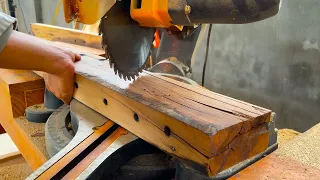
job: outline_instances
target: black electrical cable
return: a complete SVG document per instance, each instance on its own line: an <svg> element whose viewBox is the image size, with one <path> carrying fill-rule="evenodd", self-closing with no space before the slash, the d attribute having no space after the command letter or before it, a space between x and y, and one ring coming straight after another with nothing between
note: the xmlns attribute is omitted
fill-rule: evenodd
<svg viewBox="0 0 320 180"><path fill-rule="evenodd" d="M210 24L209 27L207 40L206 49L205 61L204 62L202 74L202 85L204 88L205 78L206 68L208 59L209 51L210 44L211 32L212 28L212 24Z"/></svg>

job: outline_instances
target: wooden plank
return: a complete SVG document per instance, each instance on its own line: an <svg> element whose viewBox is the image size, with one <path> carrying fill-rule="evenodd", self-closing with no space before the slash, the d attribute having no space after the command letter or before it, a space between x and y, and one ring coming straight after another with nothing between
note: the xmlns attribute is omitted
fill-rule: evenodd
<svg viewBox="0 0 320 180"><path fill-rule="evenodd" d="M0 122L12 139L28 163L33 170L34 170L41 166L47 159L36 146L29 137L29 135L20 128L14 117L19 115L24 114L24 108L26 107L25 100L24 91L29 91L33 89L39 89L44 88L44 83L41 77L35 74L31 71L22 71L8 70L0 69L0 107L1 111L0 116ZM32 100L28 100L28 102L32 102ZM35 97L40 99L42 97Z"/></svg>
<svg viewBox="0 0 320 180"><path fill-rule="evenodd" d="M101 36L100 36L96 34L73 29L65 28L54 26L42 24L34 23L35 24L31 24L31 28L34 35L41 38L51 41L57 41L69 43L78 45L85 46L98 49L102 49L101 41L102 43Z"/></svg>
<svg viewBox="0 0 320 180"><path fill-rule="evenodd" d="M269 135L266 129L266 124L270 119L271 111L257 106L217 94L204 89L180 84L175 81L149 73L142 73L136 81L123 81L116 76L110 67L108 61L103 61L96 59L91 56L83 56L81 61L76 64L76 80L79 88L75 90L75 98L110 119L122 126L141 138L157 146L168 153L177 156L198 167L209 175L213 175L231 166L263 151L267 148ZM139 121L135 121L134 116L139 116ZM109 102L106 106L104 103L104 98Z"/></svg>
<svg viewBox="0 0 320 180"><path fill-rule="evenodd" d="M104 56L105 55L105 51L100 49L92 48L78 45L67 43L55 41L54 44L61 46L59 47L64 47L72 50L75 49L78 51L82 52L83 53L87 53L96 55L100 56Z"/></svg>

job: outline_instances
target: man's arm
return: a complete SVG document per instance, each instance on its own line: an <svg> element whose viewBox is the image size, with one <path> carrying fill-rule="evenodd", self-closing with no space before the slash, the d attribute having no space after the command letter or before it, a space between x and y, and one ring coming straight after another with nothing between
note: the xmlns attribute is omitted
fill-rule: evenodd
<svg viewBox="0 0 320 180"><path fill-rule="evenodd" d="M19 32L13 31L10 36L6 45L3 50L0 54L0 68L14 69L35 70L47 72L43 75L46 82L46 87L52 92L59 98L62 99L65 103L69 103L72 99L74 79L74 61L80 60L80 56L71 52L57 47L44 40Z"/></svg>
<svg viewBox="0 0 320 180"><path fill-rule="evenodd" d="M0 68L14 69L33 70L44 71L44 78L47 88L66 103L70 102L72 98L74 87L73 89L74 79L74 66L73 62L80 60L80 56L69 51L59 48L44 40L25 34L18 32L12 30L12 25L15 21L15 19L7 15L0 12Z"/></svg>

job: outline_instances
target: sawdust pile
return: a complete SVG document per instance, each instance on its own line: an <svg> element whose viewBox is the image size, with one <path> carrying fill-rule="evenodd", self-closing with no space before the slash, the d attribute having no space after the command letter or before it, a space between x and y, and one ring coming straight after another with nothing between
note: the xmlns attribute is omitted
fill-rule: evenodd
<svg viewBox="0 0 320 180"><path fill-rule="evenodd" d="M278 143L279 147L283 146L285 143L289 142L298 136L300 133L291 129L282 129L278 130Z"/></svg>
<svg viewBox="0 0 320 180"><path fill-rule="evenodd" d="M24 179L29 176L32 172L31 168L29 167L27 163L23 158L24 157L18 157L18 158L4 162L1 162L0 165L0 179L3 180L20 180Z"/></svg>
<svg viewBox="0 0 320 180"><path fill-rule="evenodd" d="M17 117L15 119L18 124L23 130L27 135L28 133L29 137L37 148L41 151L48 160L50 158L47 152L45 144L45 123L34 123L30 122L24 117Z"/></svg>
<svg viewBox="0 0 320 180"><path fill-rule="evenodd" d="M306 132L299 135L295 138L283 146L280 146L278 150L274 153L276 153L282 156L285 156L298 161L306 165L312 166L320 169L320 124L318 124Z"/></svg>

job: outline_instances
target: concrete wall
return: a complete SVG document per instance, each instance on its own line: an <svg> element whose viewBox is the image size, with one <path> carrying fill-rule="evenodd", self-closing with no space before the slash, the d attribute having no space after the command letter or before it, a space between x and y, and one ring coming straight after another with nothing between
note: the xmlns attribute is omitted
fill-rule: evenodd
<svg viewBox="0 0 320 180"><path fill-rule="evenodd" d="M60 0L14 0L14 2L17 8L16 9L16 16L18 20L18 23L19 31L31 34L30 24L33 23L39 22L47 24L51 24L54 16L55 14L56 8ZM61 5L56 21L54 25L65 27L73 27L73 23L68 23L70 24L65 23L64 18L63 5Z"/></svg>
<svg viewBox="0 0 320 180"><path fill-rule="evenodd" d="M245 25L213 25L210 43L209 56L205 78L205 87L213 91L269 108L277 113L277 128L292 128L301 131L306 130L320 121L320 17L320 0L314 0L303 1L299 0L282 0L282 4L280 12L277 16L261 22ZM204 27L202 31L193 58L193 79L200 83L201 81L208 27Z"/></svg>

